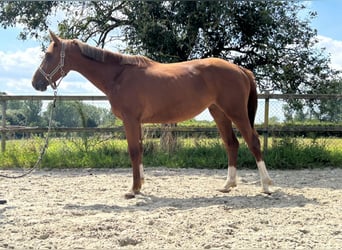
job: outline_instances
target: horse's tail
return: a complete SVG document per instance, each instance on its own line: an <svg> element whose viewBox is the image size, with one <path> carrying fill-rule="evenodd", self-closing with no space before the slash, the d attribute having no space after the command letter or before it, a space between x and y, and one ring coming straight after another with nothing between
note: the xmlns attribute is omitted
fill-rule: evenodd
<svg viewBox="0 0 342 250"><path fill-rule="evenodd" d="M254 128L254 124L257 108L258 101L257 98L257 92L255 78L253 73L249 70L242 67L241 68L248 78L250 83L250 91L248 101L248 114L250 123L252 128Z"/></svg>

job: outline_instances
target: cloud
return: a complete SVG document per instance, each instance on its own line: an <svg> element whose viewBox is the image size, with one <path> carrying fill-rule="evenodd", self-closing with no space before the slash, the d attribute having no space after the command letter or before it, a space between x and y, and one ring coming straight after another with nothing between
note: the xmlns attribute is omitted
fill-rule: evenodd
<svg viewBox="0 0 342 250"><path fill-rule="evenodd" d="M2 71L9 72L14 72L18 73L18 69L23 70L25 71L30 70L38 65L39 65L42 54L42 53L39 47L36 47L32 48L28 48L25 50L19 50L15 52L6 52L0 51L0 57L1 59L0 64L0 68Z"/></svg>
<svg viewBox="0 0 342 250"><path fill-rule="evenodd" d="M32 86L30 82L31 82L29 78L16 78L12 77L10 78L4 77L0 77L1 86L0 88L0 92L5 92L10 95L27 95L32 94Z"/></svg>
<svg viewBox="0 0 342 250"><path fill-rule="evenodd" d="M5 92L9 94L31 94L31 91L28 89L32 89L31 82L31 78L36 68L39 64L42 53L39 47L35 47L31 48L28 48L24 50L18 50L14 52L0 51L0 84L0 92Z"/></svg>
<svg viewBox="0 0 342 250"><path fill-rule="evenodd" d="M105 95L91 83L77 72L69 72L69 74L64 78L60 84L58 89L58 93L61 95Z"/></svg>
<svg viewBox="0 0 342 250"><path fill-rule="evenodd" d="M331 60L331 67L338 70L342 70L342 41L336 40L333 39L328 37L322 36L318 36L319 43L317 44L321 47L327 48L326 49L327 53L330 54Z"/></svg>
<svg viewBox="0 0 342 250"><path fill-rule="evenodd" d="M52 91L45 93L38 92L34 90L31 84L31 80L34 73L41 62L43 54L40 47L33 47L22 50L11 52L0 51L0 92L6 92L7 94L20 95L34 95L47 94ZM70 72L68 75L62 82L59 89L60 94L67 95L83 95L81 94L90 95L104 95L97 88L79 74L75 72Z"/></svg>

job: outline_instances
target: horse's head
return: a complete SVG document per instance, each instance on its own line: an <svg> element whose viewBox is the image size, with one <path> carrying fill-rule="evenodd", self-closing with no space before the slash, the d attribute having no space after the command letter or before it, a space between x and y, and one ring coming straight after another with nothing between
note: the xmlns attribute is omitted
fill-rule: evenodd
<svg viewBox="0 0 342 250"><path fill-rule="evenodd" d="M55 89L57 87L56 82L60 78L65 76L67 72L64 70L65 48L65 42L50 31L51 43L48 48L46 52L43 60L41 64L35 73L33 77L32 82L33 87L37 90L44 91L46 90L48 85Z"/></svg>

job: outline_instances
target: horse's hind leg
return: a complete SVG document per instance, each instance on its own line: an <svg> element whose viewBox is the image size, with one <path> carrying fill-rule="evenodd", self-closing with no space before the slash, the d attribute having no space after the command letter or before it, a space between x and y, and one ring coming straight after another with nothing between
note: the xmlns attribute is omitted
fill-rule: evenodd
<svg viewBox="0 0 342 250"><path fill-rule="evenodd" d="M253 154L256 160L259 171L263 192L268 194L272 193L269 190L269 185L273 185L273 182L269 176L265 163L263 160L261 151L260 142L257 132L252 128L246 114L246 118L245 120L243 115L236 119L233 120L235 124L241 133L246 142L248 146L248 147Z"/></svg>
<svg viewBox="0 0 342 250"><path fill-rule="evenodd" d="M231 187L235 187L237 185L236 176L236 171L239 143L236 137L232 128L232 123L222 111L217 107L217 106L213 105L208 108L210 112L213 117L218 128L222 139L224 143L228 156L228 170L227 179L224 185L223 189L219 189L219 191L224 192L229 192Z"/></svg>

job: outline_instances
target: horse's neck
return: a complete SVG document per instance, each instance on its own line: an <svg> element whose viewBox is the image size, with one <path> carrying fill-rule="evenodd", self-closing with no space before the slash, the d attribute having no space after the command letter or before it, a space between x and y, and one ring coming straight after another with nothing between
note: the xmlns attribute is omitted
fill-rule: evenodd
<svg viewBox="0 0 342 250"><path fill-rule="evenodd" d="M106 94L114 86L110 86L113 82L113 80L120 71L122 66L113 64L106 64L95 61L84 57L80 55L80 58L74 61L71 66L71 70L77 71L81 74L91 82L99 89Z"/></svg>

